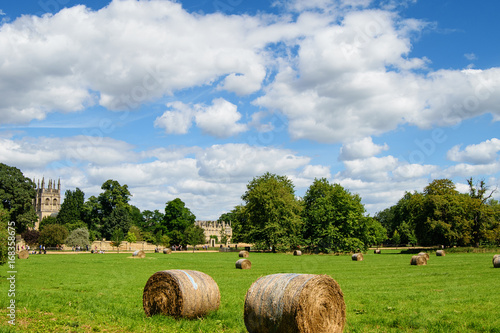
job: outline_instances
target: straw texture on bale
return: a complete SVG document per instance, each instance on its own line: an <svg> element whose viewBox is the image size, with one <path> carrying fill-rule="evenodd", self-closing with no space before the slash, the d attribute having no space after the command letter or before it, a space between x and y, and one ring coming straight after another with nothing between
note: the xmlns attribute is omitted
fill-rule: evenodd
<svg viewBox="0 0 500 333"><path fill-rule="evenodd" d="M360 253L356 253L352 255L352 260L355 261L363 261L363 255Z"/></svg>
<svg viewBox="0 0 500 333"><path fill-rule="evenodd" d="M242 258L248 258L249 256L249 252L247 251L240 251L239 253L239 257Z"/></svg>
<svg viewBox="0 0 500 333"><path fill-rule="evenodd" d="M418 255L416 256L412 256L411 261L411 265L427 265L427 260L425 256Z"/></svg>
<svg viewBox="0 0 500 333"><path fill-rule="evenodd" d="M173 251L172 250L168 248L164 248L166 249L163 249L163 253L165 254L169 254Z"/></svg>
<svg viewBox="0 0 500 333"><path fill-rule="evenodd" d="M342 332L345 325L345 304L342 291L337 282L329 276L325 275L299 274L288 273L290 274L275 274L262 277L255 281L247 292L245 299L244 312L244 322L249 333L298 333L307 332L330 333Z"/></svg>
<svg viewBox="0 0 500 333"><path fill-rule="evenodd" d="M418 253L419 256L423 256L427 259L425 260L429 260L430 257L428 253L426 252L422 252Z"/></svg>
<svg viewBox="0 0 500 333"><path fill-rule="evenodd" d="M294 256L301 256L302 254L303 253L299 250L295 250L293 253Z"/></svg>
<svg viewBox="0 0 500 333"><path fill-rule="evenodd" d="M29 257L29 251L27 250L21 250L18 254L18 258L21 259L28 259Z"/></svg>
<svg viewBox="0 0 500 333"><path fill-rule="evenodd" d="M143 306L146 316L151 316L157 314L161 314L178 318L198 318L218 309L220 304L220 293L217 283L208 275L199 271L187 270L168 270L156 272L149 278L144 288L143 295Z"/></svg>
<svg viewBox="0 0 500 333"><path fill-rule="evenodd" d="M381 254L381 250L380 249L376 249L375 251L374 249L374 254Z"/></svg>
<svg viewBox="0 0 500 333"><path fill-rule="evenodd" d="M436 256L444 256L446 255L444 250L437 250L436 252Z"/></svg>
<svg viewBox="0 0 500 333"><path fill-rule="evenodd" d="M251 269L251 262L247 259L239 259L236 263L236 268L241 269Z"/></svg>
<svg viewBox="0 0 500 333"><path fill-rule="evenodd" d="M497 257L493 259L493 264L494 268L500 268L500 256L497 256Z"/></svg>
<svg viewBox="0 0 500 333"><path fill-rule="evenodd" d="M145 256L146 256L144 251L140 250L137 250L133 252L132 256L134 257L141 258L145 258Z"/></svg>

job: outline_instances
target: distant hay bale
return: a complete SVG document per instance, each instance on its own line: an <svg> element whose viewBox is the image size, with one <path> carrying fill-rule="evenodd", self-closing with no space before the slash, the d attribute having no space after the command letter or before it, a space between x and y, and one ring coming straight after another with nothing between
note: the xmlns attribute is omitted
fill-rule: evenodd
<svg viewBox="0 0 500 333"><path fill-rule="evenodd" d="M301 256L302 254L303 253L299 250L295 250L293 253L294 256Z"/></svg>
<svg viewBox="0 0 500 333"><path fill-rule="evenodd" d="M493 258L493 264L494 268L500 268L500 255L495 255Z"/></svg>
<svg viewBox="0 0 500 333"><path fill-rule="evenodd" d="M425 256L418 255L416 256L412 256L411 261L411 265L427 265L427 260Z"/></svg>
<svg viewBox="0 0 500 333"><path fill-rule="evenodd" d="M28 259L29 257L29 251L27 250L21 250L18 254L18 258L21 259Z"/></svg>
<svg viewBox="0 0 500 333"><path fill-rule="evenodd" d="M445 256L446 254L444 250L437 250L436 252L436 256Z"/></svg>
<svg viewBox="0 0 500 333"><path fill-rule="evenodd" d="M147 317L157 314L161 314L178 318L198 318L218 309L220 304L220 292L217 283L208 275L199 271L187 270L167 270L154 273L148 280L144 288L143 295L143 308Z"/></svg>
<svg viewBox="0 0 500 333"><path fill-rule="evenodd" d="M166 254L171 254L172 250L168 248L164 248L166 249L163 249L163 253Z"/></svg>
<svg viewBox="0 0 500 333"><path fill-rule="evenodd" d="M145 256L146 256L144 251L140 250L135 250L137 251L133 252L132 256L134 257L141 258L145 258Z"/></svg>
<svg viewBox="0 0 500 333"><path fill-rule="evenodd" d="M374 252L374 254L381 254L381 250L379 249L375 249Z"/></svg>
<svg viewBox="0 0 500 333"><path fill-rule="evenodd" d="M236 268L241 269L251 269L251 262L247 259L239 259L236 263Z"/></svg>
<svg viewBox="0 0 500 333"><path fill-rule="evenodd" d="M430 258L429 254L426 252L421 252L417 254L420 256L424 256L426 259L427 260L431 259Z"/></svg>
<svg viewBox="0 0 500 333"><path fill-rule="evenodd" d="M248 258L249 256L249 252L247 251L243 251L245 250L239 252L239 257L244 258Z"/></svg>
<svg viewBox="0 0 500 333"><path fill-rule="evenodd" d="M363 261L363 257L362 253L356 253L352 255L352 260L355 261Z"/></svg>
<svg viewBox="0 0 500 333"><path fill-rule="evenodd" d="M244 312L244 322L249 333L266 332L283 333L324 332L335 333L343 331L345 324L345 304L342 291L337 282L328 275L296 274L291 273L287 274L275 274L262 277L253 283L247 292L245 299Z"/></svg>

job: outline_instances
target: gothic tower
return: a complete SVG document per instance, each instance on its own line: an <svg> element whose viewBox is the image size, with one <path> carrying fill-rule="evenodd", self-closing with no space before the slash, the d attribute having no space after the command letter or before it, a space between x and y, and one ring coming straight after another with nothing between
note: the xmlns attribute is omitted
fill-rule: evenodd
<svg viewBox="0 0 500 333"><path fill-rule="evenodd" d="M40 180L38 180L38 184L36 188L36 195L34 204L35 206L35 210L38 216L38 221L35 225L35 230L38 230L41 221L44 217L49 216L56 216L60 209L61 202L60 185L60 178L58 181L57 188L54 180L49 179L47 188L45 188L45 181L43 177L40 185Z"/></svg>

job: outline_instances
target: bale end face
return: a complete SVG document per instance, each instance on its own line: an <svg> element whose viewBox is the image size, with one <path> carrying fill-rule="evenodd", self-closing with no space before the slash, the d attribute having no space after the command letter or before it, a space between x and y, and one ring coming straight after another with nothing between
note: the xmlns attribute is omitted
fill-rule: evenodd
<svg viewBox="0 0 500 333"><path fill-rule="evenodd" d="M29 257L29 251L27 250L21 250L18 254L18 259L28 259Z"/></svg>
<svg viewBox="0 0 500 333"><path fill-rule="evenodd" d="M295 250L293 253L294 256L301 256L302 254L303 253L299 250Z"/></svg>
<svg viewBox="0 0 500 333"><path fill-rule="evenodd" d="M411 265L427 265L427 260L425 256L422 256L418 255L416 256L412 256L411 261Z"/></svg>
<svg viewBox="0 0 500 333"><path fill-rule="evenodd" d="M381 254L381 250L380 249L376 249L375 251L374 249L374 254Z"/></svg>
<svg viewBox="0 0 500 333"><path fill-rule="evenodd" d="M352 260L355 261L363 261L363 255L360 253L356 253L352 255Z"/></svg>
<svg viewBox="0 0 500 333"><path fill-rule="evenodd" d="M237 261L235 265L237 269L251 269L251 262L247 259L241 259Z"/></svg>
<svg viewBox="0 0 500 333"><path fill-rule="evenodd" d="M173 251L172 250L168 248L164 248L166 249L163 249L163 253L165 254L169 254Z"/></svg>
<svg viewBox="0 0 500 333"><path fill-rule="evenodd" d="M157 314L161 314L178 318L185 318L192 319L202 317L210 312L218 309L220 304L220 294L218 286L214 280L208 275L202 272L187 270L170 270L155 272L148 280L144 288L143 295L143 308L147 317Z"/></svg>
<svg viewBox="0 0 500 333"><path fill-rule="evenodd" d="M247 251L240 251L239 253L239 257L242 258L248 258L249 256L249 252Z"/></svg>

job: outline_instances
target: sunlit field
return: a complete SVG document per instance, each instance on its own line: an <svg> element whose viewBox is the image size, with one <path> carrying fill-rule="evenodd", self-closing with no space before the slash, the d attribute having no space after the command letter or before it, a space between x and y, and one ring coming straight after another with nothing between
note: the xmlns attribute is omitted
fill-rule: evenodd
<svg viewBox="0 0 500 333"><path fill-rule="evenodd" d="M444 257L437 257L432 252L427 266L410 266L410 254L401 254L394 250L380 254L366 253L364 261L354 262L350 256L320 255L294 256L290 254L251 253L249 259L252 263L251 270L239 270L234 267L239 253L195 252L164 254L148 253L144 259L132 259L130 253L32 255L26 260L16 260L16 331L7 323L8 287L7 266L0 267L1 315L0 332L246 332L243 317L244 298L249 287L259 276L286 272L330 275L341 285L346 303L346 332L500 332L500 293L498 289L500 281L500 270L492 267L492 253L474 253L448 254ZM185 269L201 271L213 277L221 291L221 304L219 310L202 319L192 320L178 320L160 315L146 318L142 305L142 293L147 280L155 272L169 269Z"/></svg>

